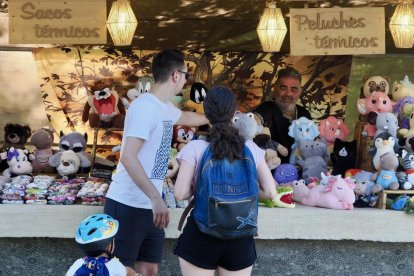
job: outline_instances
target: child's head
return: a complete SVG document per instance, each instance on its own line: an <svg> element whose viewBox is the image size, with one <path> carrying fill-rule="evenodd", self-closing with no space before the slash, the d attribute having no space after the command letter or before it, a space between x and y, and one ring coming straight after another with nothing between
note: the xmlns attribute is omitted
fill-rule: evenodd
<svg viewBox="0 0 414 276"><path fill-rule="evenodd" d="M103 253L108 253L108 248L112 247L113 238L117 233L119 224L117 220L113 219L111 216L104 214L94 214L82 221L77 230L76 234L75 239L79 247L84 251L86 255L92 257L101 255Z"/></svg>

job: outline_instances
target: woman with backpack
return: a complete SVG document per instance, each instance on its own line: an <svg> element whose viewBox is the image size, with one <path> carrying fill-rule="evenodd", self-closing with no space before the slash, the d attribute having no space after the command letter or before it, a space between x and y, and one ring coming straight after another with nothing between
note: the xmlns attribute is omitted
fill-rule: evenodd
<svg viewBox="0 0 414 276"><path fill-rule="evenodd" d="M273 199L276 195L275 182L267 165L264 158L264 152L251 140L246 141L238 134L238 130L232 126L232 120L237 108L237 102L235 96L229 88L222 86L215 86L208 91L204 103L205 115L212 125L206 140L194 140L188 143L179 153L177 157L180 167L175 186L175 197L180 200L191 198L194 194L194 209L191 213L174 249L174 254L179 256L180 265L183 275L214 275L216 269L219 276L228 275L250 275L257 257L253 237L257 231L257 210L258 198Z"/></svg>

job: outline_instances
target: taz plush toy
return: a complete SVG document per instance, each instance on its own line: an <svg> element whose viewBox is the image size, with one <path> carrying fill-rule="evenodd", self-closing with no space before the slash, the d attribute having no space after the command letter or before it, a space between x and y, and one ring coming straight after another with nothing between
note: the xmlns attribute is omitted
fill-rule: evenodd
<svg viewBox="0 0 414 276"><path fill-rule="evenodd" d="M107 127L124 128L125 109L122 103L119 99L119 95L113 88L113 81L109 79L110 80L101 79L103 80L97 80L90 88L90 94L83 110L82 121L86 123L89 119L89 124L92 128L99 127Z"/></svg>
<svg viewBox="0 0 414 276"><path fill-rule="evenodd" d="M189 127L178 125L174 125L173 130L172 147L178 150L179 151L190 141L194 138L196 129L195 127Z"/></svg>

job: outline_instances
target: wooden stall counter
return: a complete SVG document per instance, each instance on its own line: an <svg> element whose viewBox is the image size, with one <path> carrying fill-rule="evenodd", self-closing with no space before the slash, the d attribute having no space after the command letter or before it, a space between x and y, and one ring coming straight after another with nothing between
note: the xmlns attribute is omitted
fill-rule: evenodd
<svg viewBox="0 0 414 276"><path fill-rule="evenodd" d="M406 214L402 211L384 210L372 208L365 208L350 210L336 210L303 206L298 204L292 209L259 207L259 239L273 240L290 239L319 240L360 240L390 242L414 242L414 236L410 230L414 225L414 217ZM0 238L13 237L17 238L30 237L73 238L77 227L82 220L91 214L103 212L103 206L63 205L11 205L1 204L0 209ZM170 226L165 230L167 238L177 238L180 233L177 229L178 222L184 209L170 209Z"/></svg>

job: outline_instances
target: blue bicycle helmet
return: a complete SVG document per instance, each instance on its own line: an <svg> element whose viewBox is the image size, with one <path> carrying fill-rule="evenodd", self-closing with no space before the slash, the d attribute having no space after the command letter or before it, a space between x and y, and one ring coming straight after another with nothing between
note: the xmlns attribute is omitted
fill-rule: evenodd
<svg viewBox="0 0 414 276"><path fill-rule="evenodd" d="M78 244L80 248L86 252L94 252L104 250L111 241L111 240L115 235L117 233L119 224L117 220L113 219L111 216L104 214L94 214L85 219L80 225L76 233L75 239Z"/></svg>

